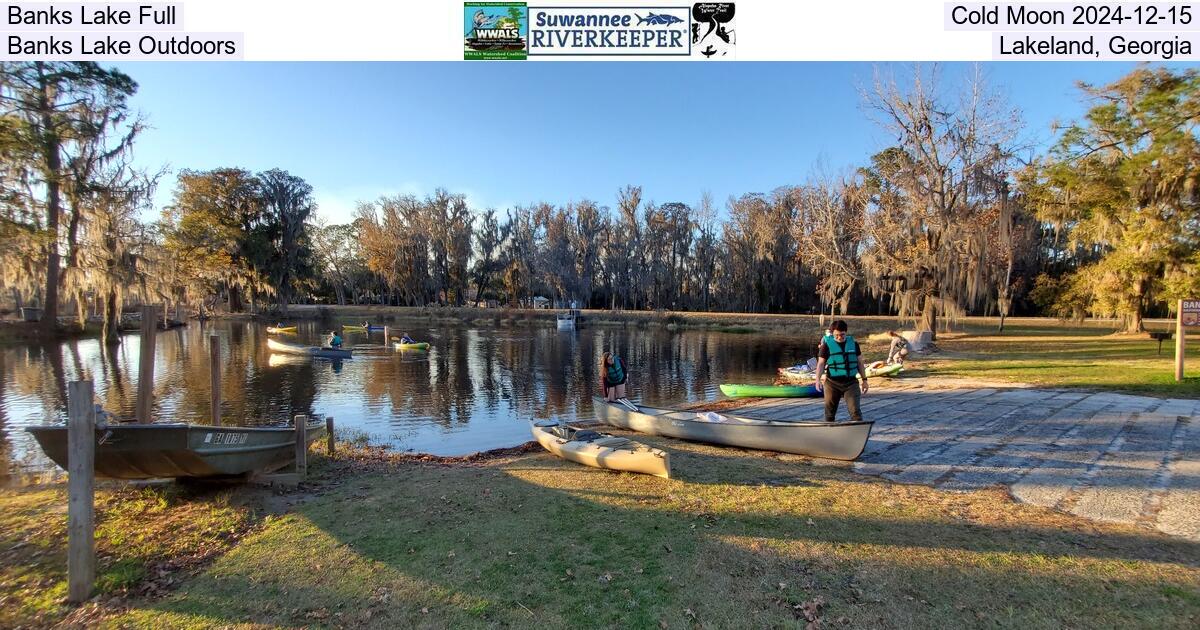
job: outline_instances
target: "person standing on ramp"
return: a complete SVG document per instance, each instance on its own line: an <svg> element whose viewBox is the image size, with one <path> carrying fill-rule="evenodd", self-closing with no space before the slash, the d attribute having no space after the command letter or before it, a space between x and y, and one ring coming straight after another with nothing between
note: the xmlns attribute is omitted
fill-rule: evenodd
<svg viewBox="0 0 1200 630"><path fill-rule="evenodd" d="M847 334L847 323L841 319L831 323L832 337L826 337L820 348L818 359L816 389L824 394L825 422L835 422L837 409L841 399L845 397L847 410L853 422L863 422L860 406L860 396L869 390L868 382L860 358L860 349L853 337Z"/></svg>

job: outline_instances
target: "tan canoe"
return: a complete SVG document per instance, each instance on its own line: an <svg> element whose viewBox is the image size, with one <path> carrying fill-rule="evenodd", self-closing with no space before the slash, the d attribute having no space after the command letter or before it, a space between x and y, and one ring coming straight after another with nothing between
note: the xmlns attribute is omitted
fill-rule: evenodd
<svg viewBox="0 0 1200 630"><path fill-rule="evenodd" d="M532 435L546 450L564 459L585 465L613 470L641 473L670 478L670 466L669 453L622 437L577 428L551 421L543 421L532 424Z"/></svg>

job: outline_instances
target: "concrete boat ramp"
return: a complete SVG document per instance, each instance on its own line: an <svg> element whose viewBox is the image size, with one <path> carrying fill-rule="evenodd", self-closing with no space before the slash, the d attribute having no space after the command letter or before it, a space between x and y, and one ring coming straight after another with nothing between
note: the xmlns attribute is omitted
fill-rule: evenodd
<svg viewBox="0 0 1200 630"><path fill-rule="evenodd" d="M1133 524L1200 542L1200 426L1196 426L1200 400L1159 398L1121 394L1033 388L1003 384L903 379L872 379L873 390L862 398L865 419L876 421L864 454L852 465L855 472L950 490L968 490L1003 484L1016 499L1095 520ZM822 420L824 403L818 399L758 399L730 412L750 417L767 419ZM846 419L844 405L838 419Z"/></svg>

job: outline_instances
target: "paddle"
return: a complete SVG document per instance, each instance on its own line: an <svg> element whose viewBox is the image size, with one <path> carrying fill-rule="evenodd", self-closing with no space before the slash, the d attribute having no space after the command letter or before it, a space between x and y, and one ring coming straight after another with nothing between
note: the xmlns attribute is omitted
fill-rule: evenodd
<svg viewBox="0 0 1200 630"><path fill-rule="evenodd" d="M626 398L620 398L615 401L619 403L623 406L629 410L635 412L639 412L640 408L635 404L630 401Z"/></svg>

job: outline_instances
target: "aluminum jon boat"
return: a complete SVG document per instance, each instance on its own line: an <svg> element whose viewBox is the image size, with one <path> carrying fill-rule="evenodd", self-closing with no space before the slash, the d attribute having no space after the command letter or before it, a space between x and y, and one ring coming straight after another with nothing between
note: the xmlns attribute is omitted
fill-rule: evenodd
<svg viewBox="0 0 1200 630"><path fill-rule="evenodd" d="M638 405L636 412L618 403L608 403L597 396L593 402L598 417L607 424L644 433L724 445L797 454L815 457L842 460L855 460L864 450L874 421L832 423L771 421L711 413L660 409Z"/></svg>
<svg viewBox="0 0 1200 630"><path fill-rule="evenodd" d="M285 342L274 339L268 339L267 344L268 348L273 351L288 354L306 355L316 357L336 359L340 359L351 358L352 354L350 350L325 347L309 346Z"/></svg>
<svg viewBox="0 0 1200 630"><path fill-rule="evenodd" d="M95 433L94 470L98 476L119 479L230 477L281 468L294 460L296 435L294 427L238 427L179 424L157 424L113 423L97 425ZM27 427L49 458L64 469L68 468L68 433L65 424ZM306 425L306 438L311 442L325 435L326 426L322 420Z"/></svg>
<svg viewBox="0 0 1200 630"><path fill-rule="evenodd" d="M592 467L647 474L666 478L670 478L670 464L669 453L626 438L577 428L551 421L540 421L533 424L531 428L534 438L549 452L564 459Z"/></svg>

